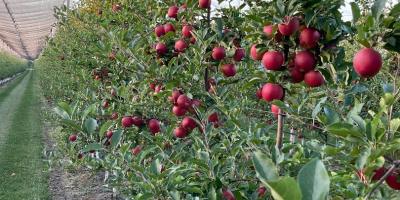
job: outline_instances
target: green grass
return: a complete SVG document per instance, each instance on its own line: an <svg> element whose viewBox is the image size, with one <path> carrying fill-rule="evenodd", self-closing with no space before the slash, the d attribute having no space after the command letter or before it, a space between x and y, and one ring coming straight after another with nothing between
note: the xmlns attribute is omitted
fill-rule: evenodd
<svg viewBox="0 0 400 200"><path fill-rule="evenodd" d="M43 159L42 155L43 145L42 138L43 140L42 123L40 118L39 101L35 80L35 71L29 70L18 77L11 83L0 89L0 183L0 199L9 200L32 199L50 199L50 193L48 187L48 174L43 167ZM12 176L13 172L16 175Z"/></svg>

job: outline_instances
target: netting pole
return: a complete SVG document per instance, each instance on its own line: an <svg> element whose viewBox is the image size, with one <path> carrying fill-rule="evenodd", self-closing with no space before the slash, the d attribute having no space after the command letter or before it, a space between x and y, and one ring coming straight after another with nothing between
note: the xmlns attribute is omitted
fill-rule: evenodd
<svg viewBox="0 0 400 200"><path fill-rule="evenodd" d="M70 0L67 0L67 8L70 9Z"/></svg>

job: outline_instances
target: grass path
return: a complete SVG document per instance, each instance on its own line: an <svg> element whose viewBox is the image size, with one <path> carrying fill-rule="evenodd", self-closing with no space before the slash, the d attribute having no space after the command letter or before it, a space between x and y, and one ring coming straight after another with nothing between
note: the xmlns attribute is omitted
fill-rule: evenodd
<svg viewBox="0 0 400 200"><path fill-rule="evenodd" d="M0 199L8 200L27 199L31 200L38 199L49 199L50 195L48 187L48 174L43 168L43 162L42 155L43 145L42 141L43 137L42 127L42 123L40 119L39 102L35 80L35 71L29 70L19 76L10 83L0 89Z"/></svg>

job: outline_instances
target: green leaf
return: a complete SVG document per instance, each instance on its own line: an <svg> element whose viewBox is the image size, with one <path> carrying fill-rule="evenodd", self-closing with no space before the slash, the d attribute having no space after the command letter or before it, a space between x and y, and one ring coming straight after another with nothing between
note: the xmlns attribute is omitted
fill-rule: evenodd
<svg viewBox="0 0 400 200"><path fill-rule="evenodd" d="M329 125L330 124L339 122L339 115L332 109L328 107L324 107L324 111L327 118L327 123L325 124Z"/></svg>
<svg viewBox="0 0 400 200"><path fill-rule="evenodd" d="M335 135L341 136L344 137L351 135L362 138L363 136L362 131L355 126L354 125L342 122L337 122L339 123L335 123L328 125L325 130Z"/></svg>
<svg viewBox="0 0 400 200"><path fill-rule="evenodd" d="M154 194L150 193L144 193L146 194L137 195L135 199L140 200L145 200L152 199L154 196Z"/></svg>
<svg viewBox="0 0 400 200"><path fill-rule="evenodd" d="M398 130L400 126L400 119L398 118L394 118L396 119L392 119L390 122L390 128L391 132L394 132Z"/></svg>
<svg viewBox="0 0 400 200"><path fill-rule="evenodd" d="M216 194L215 188L212 186L211 186L208 193L207 198L207 199L212 200L216 200L217 199Z"/></svg>
<svg viewBox="0 0 400 200"><path fill-rule="evenodd" d="M379 21L380 16L382 13L386 3L386 0L375 0L375 1L371 8L372 13L376 20Z"/></svg>
<svg viewBox="0 0 400 200"><path fill-rule="evenodd" d="M69 126L78 130L78 131L82 131L81 127L74 121L73 120L65 119L60 119L59 122L63 124L65 124Z"/></svg>
<svg viewBox="0 0 400 200"><path fill-rule="evenodd" d="M399 3L395 5L391 10L389 14L389 16L391 16L395 18L398 18L400 15L400 3Z"/></svg>
<svg viewBox="0 0 400 200"><path fill-rule="evenodd" d="M114 148L115 148L120 141L121 139L122 133L125 131L123 130L117 130L117 132L116 130L111 138L111 147Z"/></svg>
<svg viewBox="0 0 400 200"><path fill-rule="evenodd" d="M67 119L69 120L70 118L67 112L62 109L63 108L57 107L53 109L55 113L62 117L63 119Z"/></svg>
<svg viewBox="0 0 400 200"><path fill-rule="evenodd" d="M262 179L261 180L271 191L271 193L275 200L287 200L302 199L302 194L299 186L295 179L291 177L285 177L283 178L273 182L269 182Z"/></svg>
<svg viewBox="0 0 400 200"><path fill-rule="evenodd" d="M256 171L257 177L263 180L268 181L274 181L278 179L279 178L275 164L274 164L270 158L269 158L264 154L260 152L255 152L252 157L253 163L254 166Z"/></svg>
<svg viewBox="0 0 400 200"><path fill-rule="evenodd" d="M352 20L353 24L357 24L356 23L359 19L361 15L360 14L360 9L357 3L353 2L350 3L351 6L353 19Z"/></svg>
<svg viewBox="0 0 400 200"><path fill-rule="evenodd" d="M111 119L110 121L108 121L102 125L100 130L99 135L101 137L103 137L104 133L112 126L113 122Z"/></svg>
<svg viewBox="0 0 400 200"><path fill-rule="evenodd" d="M87 131L89 134L93 134L98 125L97 126L97 121L94 119L90 118L86 120L85 123L85 127Z"/></svg>
<svg viewBox="0 0 400 200"><path fill-rule="evenodd" d="M152 145L147 147L143 150L142 150L138 158L138 163L139 163L151 152L158 147L156 145Z"/></svg>
<svg viewBox="0 0 400 200"><path fill-rule="evenodd" d="M300 187L302 196L301 200L316 200L325 199L329 192L330 180L329 176L321 160L316 158L306 164L299 172L298 177L298 184ZM301 198L296 198L299 199Z"/></svg>
<svg viewBox="0 0 400 200"><path fill-rule="evenodd" d="M61 102L57 104L59 108L60 108L66 112L69 118L72 118L72 109L68 103L64 102Z"/></svg>
<svg viewBox="0 0 400 200"><path fill-rule="evenodd" d="M190 186L192 187L186 187L180 188L177 190L191 193L197 193L201 194L203 193L202 189L199 189L201 188Z"/></svg>
<svg viewBox="0 0 400 200"><path fill-rule="evenodd" d="M313 118L319 113L322 108L321 109L321 104L325 103L325 102L327 99L327 97L323 97L318 103L313 110L312 115Z"/></svg>
<svg viewBox="0 0 400 200"><path fill-rule="evenodd" d="M82 153L87 152L91 150L103 150L103 148L100 144L96 143L92 143L90 144L89 144L85 147L82 149Z"/></svg>
<svg viewBox="0 0 400 200"><path fill-rule="evenodd" d="M308 28L311 22L314 18L316 14L312 9L308 11L307 11L305 15L305 24Z"/></svg>
<svg viewBox="0 0 400 200"><path fill-rule="evenodd" d="M364 120L358 115L354 115L350 117L358 126L361 130L363 130L364 133L366 133L366 124Z"/></svg>
<svg viewBox="0 0 400 200"><path fill-rule="evenodd" d="M351 89L351 90L346 91L345 94L346 95L352 94L360 92L368 91L368 88L366 86L360 85L354 85Z"/></svg>
<svg viewBox="0 0 400 200"><path fill-rule="evenodd" d="M151 167L152 173L158 175L162 172L161 171L162 166L159 159L156 159L152 162Z"/></svg>
<svg viewBox="0 0 400 200"><path fill-rule="evenodd" d="M366 148L368 149L363 150L361 154L359 154L359 155L356 162L356 167L359 171L363 171L361 170L363 169L365 164L366 164L367 158L370 156L371 152L371 148Z"/></svg>
<svg viewBox="0 0 400 200"><path fill-rule="evenodd" d="M172 199L173 200L180 200L180 195L178 191L176 190L171 190L173 191L169 191L169 195Z"/></svg>
<svg viewBox="0 0 400 200"><path fill-rule="evenodd" d="M255 77L251 79L244 85L243 86L241 90L243 92L248 88L258 82L260 82L264 80L259 77Z"/></svg>

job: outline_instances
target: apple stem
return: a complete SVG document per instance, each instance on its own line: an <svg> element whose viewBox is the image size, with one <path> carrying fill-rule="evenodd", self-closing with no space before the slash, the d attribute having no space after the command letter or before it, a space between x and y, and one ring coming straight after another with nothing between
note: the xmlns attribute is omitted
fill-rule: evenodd
<svg viewBox="0 0 400 200"><path fill-rule="evenodd" d="M379 181L372 189L368 194L363 200L365 200L370 199L368 198L372 196L372 195L376 188L377 189L379 187L388 176L392 174L392 173L400 164L400 160L395 161L392 165L391 165L389 169L384 176L381 177Z"/></svg>
<svg viewBox="0 0 400 200"><path fill-rule="evenodd" d="M398 64L394 80L393 87L393 92L396 97L398 93L396 90L397 90L397 86L398 76L400 68L400 59L398 59L396 60L398 60ZM388 117L388 122L387 141L389 141L391 137L390 129L391 121L393 114L393 105L391 105L390 110ZM400 58L400 54L398 54L398 57Z"/></svg>

